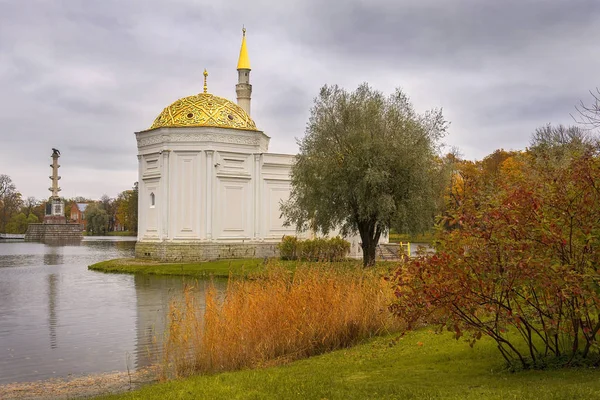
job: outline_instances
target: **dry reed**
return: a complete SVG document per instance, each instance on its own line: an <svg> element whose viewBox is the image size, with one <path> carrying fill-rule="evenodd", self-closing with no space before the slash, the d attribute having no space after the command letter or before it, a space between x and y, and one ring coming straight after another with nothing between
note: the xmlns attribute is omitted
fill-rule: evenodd
<svg viewBox="0 0 600 400"><path fill-rule="evenodd" d="M277 266L270 266L264 276L251 280L230 280L224 296L212 287L206 292L204 302L199 300L193 287L186 288L183 301L173 301L170 307L169 323L164 345L161 379L175 378L196 373L206 373L277 364L349 346L371 336L400 329L400 322L389 314L387 307L392 300L392 291L388 283L375 272L353 267L341 268L332 264L311 264L298 267L294 273Z"/></svg>

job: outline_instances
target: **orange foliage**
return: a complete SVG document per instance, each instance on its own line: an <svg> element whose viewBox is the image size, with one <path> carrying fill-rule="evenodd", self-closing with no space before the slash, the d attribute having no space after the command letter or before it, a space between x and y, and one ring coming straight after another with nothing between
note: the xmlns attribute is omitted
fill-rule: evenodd
<svg viewBox="0 0 600 400"><path fill-rule="evenodd" d="M401 323L393 318L387 309L393 295L389 283L372 271L366 271L361 268L335 268L328 264L301 265L294 274L277 266L270 268L266 276L252 280L230 280L223 298L212 288L206 293L204 314L192 288L187 288L184 302L174 302L171 306L169 329L164 348L163 378L178 377L191 374L231 370L273 364L309 356L352 345L361 340L383 332L399 330Z"/></svg>
<svg viewBox="0 0 600 400"><path fill-rule="evenodd" d="M590 147L583 151L567 153L560 159L544 154L521 153L507 156L498 152L486 162L463 162L457 168L460 180L451 190L441 224L445 231L440 231L434 256L413 258L399 268L393 278L397 285L397 300L391 309L406 322L437 322L455 332L457 340L466 332L470 333L468 340L471 346L485 334L495 340L502 355L511 367L544 368L550 365L600 364L598 341L600 330L600 147Z"/></svg>

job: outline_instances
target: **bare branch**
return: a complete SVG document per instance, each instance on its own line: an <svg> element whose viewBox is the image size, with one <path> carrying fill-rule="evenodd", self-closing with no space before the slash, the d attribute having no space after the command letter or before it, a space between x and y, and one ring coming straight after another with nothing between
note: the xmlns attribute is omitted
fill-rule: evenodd
<svg viewBox="0 0 600 400"><path fill-rule="evenodd" d="M594 91L590 90L590 94L592 97L592 101L588 106L581 100L579 105L575 107L578 115L575 116L571 114L571 116L575 122L584 126L590 129L596 129L600 128L600 89L597 87Z"/></svg>

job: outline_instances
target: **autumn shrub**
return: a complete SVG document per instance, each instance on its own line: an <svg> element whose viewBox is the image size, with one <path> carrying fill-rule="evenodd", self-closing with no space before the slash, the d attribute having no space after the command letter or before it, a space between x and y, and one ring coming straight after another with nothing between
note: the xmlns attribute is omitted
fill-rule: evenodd
<svg viewBox="0 0 600 400"><path fill-rule="evenodd" d="M280 258L283 260L298 260L298 247L299 239L295 236L288 236L286 235L278 245L278 247L280 254Z"/></svg>
<svg viewBox="0 0 600 400"><path fill-rule="evenodd" d="M320 238L301 240L293 236L285 236L282 241L278 246L280 253L280 258L284 260L319 261L341 261L346 258L350 250L350 243L339 237L327 238Z"/></svg>
<svg viewBox="0 0 600 400"><path fill-rule="evenodd" d="M298 243L299 260L308 261L306 260L315 261L323 260L328 250L326 247L327 243L326 239L320 238L311 239L300 241Z"/></svg>
<svg viewBox="0 0 600 400"><path fill-rule="evenodd" d="M457 339L464 335L472 346L483 336L491 337L508 363L515 368L542 368L552 365L598 364L600 360L598 341L600 326L600 162L598 148L589 148L558 159L542 154L525 153L513 155L502 162L495 177L486 176L474 163L461 171L460 184L452 188L452 204L440 225L452 228L441 233L436 255L408 260L394 275L396 300L392 306L393 312L410 323L424 320L439 324L455 333Z"/></svg>
<svg viewBox="0 0 600 400"><path fill-rule="evenodd" d="M351 246L349 242L341 238L336 236L328 240L328 256L327 261L336 261L345 259L350 251Z"/></svg>
<svg viewBox="0 0 600 400"><path fill-rule="evenodd" d="M269 266L267 274L256 279L240 280L230 280L225 293L220 295L214 288L207 291L204 302L197 298L193 288L187 288L184 301L172 302L169 317L169 327L164 346L163 378L183 376L194 373L205 373L268 365L301 358L352 345L363 339L385 332L397 330L402 324L386 309L392 299L391 285L374 271L365 271L357 267L334 267L328 263L299 266L294 273L277 266Z"/></svg>

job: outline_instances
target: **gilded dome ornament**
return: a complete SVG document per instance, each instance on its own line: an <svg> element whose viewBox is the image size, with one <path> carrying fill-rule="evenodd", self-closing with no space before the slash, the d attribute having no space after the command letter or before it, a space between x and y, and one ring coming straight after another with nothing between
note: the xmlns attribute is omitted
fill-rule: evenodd
<svg viewBox="0 0 600 400"><path fill-rule="evenodd" d="M252 89L249 80L250 64L246 46L246 30L244 26L242 42L238 64L238 78L239 82L236 86L236 91L238 95L238 105L226 99L208 93L207 83L208 71L204 68L204 84L202 93L182 98L176 101L164 109L154 121L149 130L165 127L214 127L245 130L257 131L256 125L249 115L250 105L250 97Z"/></svg>
<svg viewBox="0 0 600 400"><path fill-rule="evenodd" d="M207 93L207 81L208 73L206 69L205 68L203 73L204 77L204 82L203 93Z"/></svg>
<svg viewBox="0 0 600 400"><path fill-rule="evenodd" d="M214 127L257 131L255 123L243 109L229 100L205 92L179 99L164 109L161 113L155 120L150 129L155 129L163 127ZM205 79L209 73L205 72Z"/></svg>

